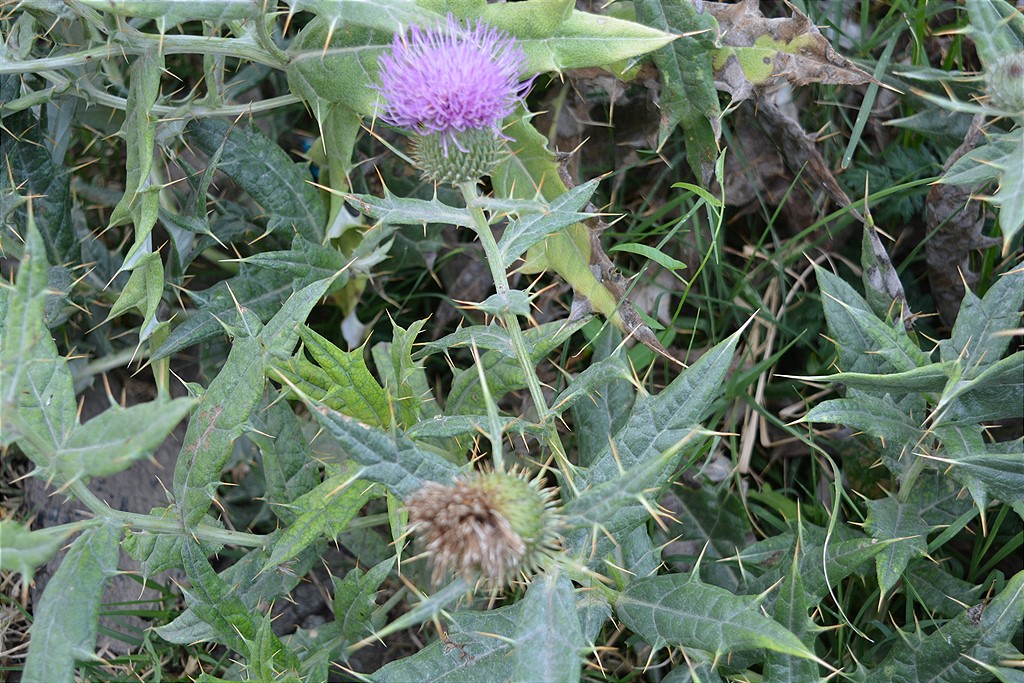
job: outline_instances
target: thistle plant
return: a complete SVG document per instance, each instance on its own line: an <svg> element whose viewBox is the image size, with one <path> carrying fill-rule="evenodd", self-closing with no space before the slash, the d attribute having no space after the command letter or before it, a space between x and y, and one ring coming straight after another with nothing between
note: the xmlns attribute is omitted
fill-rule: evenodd
<svg viewBox="0 0 1024 683"><path fill-rule="evenodd" d="M5 627L0 678L14 668L22 681L113 680L698 680L932 680L953 683L1018 679L1024 576L1008 558L1024 545L1021 440L1001 440L1024 391L1024 354L1014 348L1024 273L988 253L985 294L965 296L954 330L932 350L889 313L927 295L901 286L877 239L864 254L866 298L826 270L817 272L822 307L811 292L813 228L788 238L772 223L746 235L744 217L729 214L730 116L715 86L768 103L776 79L878 85L842 58L818 30L828 16L762 17L753 3L639 0L612 16L581 11L565 0L459 1L108 2L22 0L0 15L0 271L0 464L6 476L35 475L49 502L71 497L87 509L42 530L26 509L0 520L3 619L32 619L26 639ZM994 150L965 161L972 182L998 177L1005 250L1012 251L1020 187L1007 184L1021 129L997 117L1017 116L1024 23L988 0L965 3L986 74ZM489 279L465 295L444 281L452 238L478 241ZM606 140L590 140L575 173L559 123L584 111L609 114ZM153 492L142 511L121 509L100 478L138 474L156 453L168 470L138 476ZM810 424L854 427L879 488L858 487L854 466L832 456L841 440ZM912 23L905 4L881 14L869 3L845 3L869 26L884 13L886 64ZM136 577L164 587L156 610L108 596L112 583L138 596ZM108 647L105 614L122 610L149 620ZM817 382L843 384L843 396L813 393L775 368L808 367ZM800 174L828 174L813 141L793 122L785 137L814 151ZM470 311L460 326L430 322L438 298ZM124 406L105 374L142 386L146 401ZM38 597L29 590L35 570L49 561L54 571ZM305 623L282 613L290 603L321 608ZM817 218L841 231L854 206ZM661 107L655 118L620 106L640 101ZM407 134L415 168L390 143ZM628 137L619 115L637 119L645 135ZM927 183L881 189L874 202ZM403 652L380 665L373 647ZM539 127L541 105L556 118Z"/></svg>

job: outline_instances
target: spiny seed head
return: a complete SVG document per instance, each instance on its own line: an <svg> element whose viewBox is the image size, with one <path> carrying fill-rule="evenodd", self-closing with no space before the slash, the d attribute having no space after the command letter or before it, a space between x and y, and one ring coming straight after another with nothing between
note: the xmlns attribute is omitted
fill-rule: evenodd
<svg viewBox="0 0 1024 683"><path fill-rule="evenodd" d="M1024 113L1024 51L1003 55L989 66L986 72L986 82L992 105L1002 110L1015 114Z"/></svg>
<svg viewBox="0 0 1024 683"><path fill-rule="evenodd" d="M481 581L493 586L504 586L518 575L534 573L558 547L558 518L552 509L554 490L541 488L539 479L530 480L515 472L477 472L447 485L428 483L407 502L412 527L424 542L433 562L432 580L436 585L451 570L471 581Z"/></svg>

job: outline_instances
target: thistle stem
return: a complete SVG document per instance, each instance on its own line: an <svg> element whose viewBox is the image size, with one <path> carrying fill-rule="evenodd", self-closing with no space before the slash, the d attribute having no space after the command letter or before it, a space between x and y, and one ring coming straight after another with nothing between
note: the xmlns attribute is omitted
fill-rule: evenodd
<svg viewBox="0 0 1024 683"><path fill-rule="evenodd" d="M538 415L538 423L547 428L547 442L561 464L568 466L562 445L550 421L552 414L547 404L517 316L511 312L500 317L507 330L517 359L523 371L527 386ZM482 247L498 294L506 294L510 289L501 254L486 217L478 201L479 196L476 182L467 182L458 184L475 225L475 229ZM495 444L495 466L497 470L501 461L500 444Z"/></svg>

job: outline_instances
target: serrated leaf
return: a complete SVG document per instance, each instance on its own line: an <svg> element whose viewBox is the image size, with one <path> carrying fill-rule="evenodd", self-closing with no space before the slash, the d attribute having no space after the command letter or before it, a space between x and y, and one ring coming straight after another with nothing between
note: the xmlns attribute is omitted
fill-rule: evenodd
<svg viewBox="0 0 1024 683"><path fill-rule="evenodd" d="M963 611L963 605L976 603L983 586L974 586L950 574L944 567L927 558L911 562L903 576L904 587L908 596L912 596L922 604L929 613L948 618L955 617Z"/></svg>
<svg viewBox="0 0 1024 683"><path fill-rule="evenodd" d="M74 679L75 660L93 659L96 639L101 598L105 584L117 571L120 524L105 524L86 530L71 546L57 571L49 581L34 610L27 658L21 676L25 682L69 681Z"/></svg>
<svg viewBox="0 0 1024 683"><path fill-rule="evenodd" d="M35 119L30 112L26 111L3 117L6 131L15 131L14 135L5 134L0 157L5 172L0 175L0 205L14 211L12 221L19 226L26 225L30 218L25 198L30 197L33 209L31 218L42 238L47 259L55 266L81 262L81 247L72 223L71 171L54 162L46 146L47 133L42 121ZM5 223L6 216L0 210L0 226ZM11 77L17 92L17 77Z"/></svg>
<svg viewBox="0 0 1024 683"><path fill-rule="evenodd" d="M497 351L490 351L481 355L479 365L486 377L491 395L495 401L507 393L526 387L525 375L518 361ZM476 366L456 372L447 400L447 414L486 414L486 406ZM525 331L524 336L531 360L538 363L585 324L586 320L581 319L574 321L555 321Z"/></svg>
<svg viewBox="0 0 1024 683"><path fill-rule="evenodd" d="M121 132L126 144L126 173L124 194L111 213L108 229L129 223L133 223L135 234L134 241L119 270L130 270L139 263L139 258L151 251L150 235L158 217L159 201L159 187L152 183L150 175L153 164L157 117L151 112L159 97L160 75L164 67L163 51L145 51L136 55L129 72L129 86L125 119Z"/></svg>
<svg viewBox="0 0 1024 683"><path fill-rule="evenodd" d="M234 587L233 592L251 614L260 601L273 601L291 591L307 573L323 552L323 546L312 546L302 553L286 568L279 568L269 571L261 571L269 554L269 550L261 549L251 551L217 576L224 585ZM213 627L201 619L195 611L190 607L177 616L172 622L153 630L162 638L172 643L183 645L214 640L217 635ZM193 554L205 557L205 548ZM268 547L273 544L273 536L268 539Z"/></svg>
<svg viewBox="0 0 1024 683"><path fill-rule="evenodd" d="M809 376L800 378L806 381L827 381L841 383L849 387L863 391L881 394L908 394L928 392L938 392L944 389L953 370L951 364L945 362L928 364L908 371L879 373L842 372L831 375Z"/></svg>
<svg viewBox="0 0 1024 683"><path fill-rule="evenodd" d="M1012 340L1005 332L1016 328L1020 323L1020 308L1024 299L1024 268L1018 268L1001 275L981 300L970 289L966 290L949 340L940 344L941 358L945 361L961 358L964 366L964 379L971 379L999 360Z"/></svg>
<svg viewBox="0 0 1024 683"><path fill-rule="evenodd" d="M334 409L367 424L382 426L391 424L391 412L385 392L366 366L363 348L345 352L323 337L304 325L299 332L305 349L324 373L319 392L314 393L310 384L298 387L312 398L328 404ZM317 376L301 372L302 364L294 361L287 364L277 363L275 367L285 373L290 378L298 374L308 381Z"/></svg>
<svg viewBox="0 0 1024 683"><path fill-rule="evenodd" d="M167 339L153 355L151 361L159 360L223 332L223 325L234 325L239 321L239 307L252 311L262 322L268 321L276 313L293 290L291 277L273 272L267 272L243 263L237 275L205 290L197 291L185 290L197 307L182 323L173 329Z"/></svg>
<svg viewBox="0 0 1024 683"><path fill-rule="evenodd" d="M343 580L333 576L334 594L332 609L336 621L340 624L341 632L348 638L355 641L367 636L372 629L369 619L371 613L376 606L376 594L380 586L387 577L395 563L395 558L391 557L376 565L365 572L357 568L350 570Z"/></svg>
<svg viewBox="0 0 1024 683"><path fill-rule="evenodd" d="M37 531L31 531L26 527L12 520L0 520L0 569L20 573L23 577L23 581L27 584L31 582L36 568L46 563L61 547L64 541L71 532L67 530L42 529Z"/></svg>
<svg viewBox="0 0 1024 683"><path fill-rule="evenodd" d="M966 610L926 636L921 630L902 634L884 660L876 667L867 672L864 683L899 683L915 681L930 681L934 683L988 683L993 677L984 665L998 665L1002 658L1001 651L1019 629L1024 615L1024 572L1019 572L1009 580L1003 590L987 604Z"/></svg>
<svg viewBox="0 0 1024 683"><path fill-rule="evenodd" d="M838 347L840 367L846 372L859 373L873 373L881 370L905 372L927 365L930 359L911 340L901 325L896 326L878 319L864 299L849 285L837 276L822 268L816 267L822 302L831 338L841 342Z"/></svg>
<svg viewBox="0 0 1024 683"><path fill-rule="evenodd" d="M730 486L720 484L715 486L703 486L697 490L684 487L675 488L672 494L667 495L663 505L672 510L672 521L668 522L669 537L684 541L695 541L701 544L703 556L707 561L701 563L701 577L705 582L735 591L740 584L741 574L737 569L716 560L735 555L739 548L745 547L748 543L747 536L752 530L741 500Z"/></svg>
<svg viewBox="0 0 1024 683"><path fill-rule="evenodd" d="M319 403L307 398L306 403L312 413L325 430L325 434L339 444L346 455L361 466L358 472L358 477L383 484L399 498L408 498L430 480L448 484L460 472L457 466L435 454L421 449L400 432L386 433L358 422Z"/></svg>
<svg viewBox="0 0 1024 683"><path fill-rule="evenodd" d="M543 213L532 213L509 222L498 244L498 248L504 268L509 268L531 247L543 241L552 234L589 218L594 214L579 212L586 205L596 189L600 179L598 178L570 189L553 200Z"/></svg>
<svg viewBox="0 0 1024 683"><path fill-rule="evenodd" d="M166 28L190 21L209 21L217 24L254 18L259 15L260 5L254 0L191 0L185 3L172 0L161 1L145 0L130 0L113 3L106 0L83 0L82 4L99 11L108 12L127 17L141 17L160 20L161 33Z"/></svg>
<svg viewBox="0 0 1024 683"><path fill-rule="evenodd" d="M247 644L257 640L261 620L243 602L236 591L236 587L226 582L214 572L203 551L192 539L186 539L182 547L184 567L191 584L184 592L187 604L200 619L211 627L218 641L230 647L237 652L248 652ZM272 634L262 638L275 640L273 650L276 654L275 660L287 664L296 657Z"/></svg>
<svg viewBox="0 0 1024 683"><path fill-rule="evenodd" d="M578 680L586 646L571 584L563 574L535 576L523 599L514 605L486 611L462 611L453 613L447 621L447 641L435 641L415 655L387 665L374 674L375 681L418 681L429 682L471 680L547 681L557 682Z"/></svg>
<svg viewBox="0 0 1024 683"><path fill-rule="evenodd" d="M1024 459L1021 452L1009 453L1001 452L992 445L986 444L982 435L982 427L975 424L941 424L932 429L944 448L929 457L933 465L967 487L979 509L985 509L991 496L1008 503L1024 501Z"/></svg>
<svg viewBox="0 0 1024 683"><path fill-rule="evenodd" d="M320 481L319 466L291 406L285 401L271 401L267 408L256 412L250 420L253 428L248 437L260 448L262 469L266 486L266 502L275 515L287 524L293 524L298 512L291 508L290 503L314 488Z"/></svg>
<svg viewBox="0 0 1024 683"><path fill-rule="evenodd" d="M801 640L812 652L816 627L808 617L808 611L812 606L808 601L796 556L794 556L788 574L779 589L772 613L775 620ZM807 659L768 650L765 657L765 680L781 683L803 683L818 682L822 680L817 665Z"/></svg>
<svg viewBox="0 0 1024 683"><path fill-rule="evenodd" d="M190 120L184 135L187 142L211 157L223 146L218 170L229 176L263 207L269 217L267 227L269 231L281 231L288 235L298 234L308 241L320 243L323 239L327 214L315 188L307 182L308 171L305 165L295 164L284 150L270 140L256 127L243 127L212 117Z"/></svg>
<svg viewBox="0 0 1024 683"><path fill-rule="evenodd" d="M566 514L577 529L566 538L567 548L600 558L614 545L610 537L628 532L648 519L649 495L647 489L656 483L661 484L670 469L674 468L682 449L696 446L703 430L699 426L722 389L742 329L711 349L654 398L638 397L625 425L583 475L588 489L566 506Z"/></svg>
<svg viewBox="0 0 1024 683"><path fill-rule="evenodd" d="M494 350L511 359L515 359L515 353L508 332L494 321L488 325L475 325L463 328L434 341L429 341L418 351L412 357L419 359L453 348L468 347L475 346L479 351Z"/></svg>
<svg viewBox="0 0 1024 683"><path fill-rule="evenodd" d="M449 416L439 415L433 418L421 420L408 429L406 433L411 439L440 438L451 438L470 434L475 435L484 435L489 433L490 425L490 418L486 415L457 415ZM502 433L542 435L547 433L547 429L542 426L517 417L499 416L497 421Z"/></svg>
<svg viewBox="0 0 1024 683"><path fill-rule="evenodd" d="M199 523L205 515L220 483L221 471L231 452L234 440L242 434L244 426L262 397L264 388L264 359L263 348L256 334L259 330L259 321L246 311L243 320L249 319L249 330L247 336L236 336L226 362L218 375L213 379L191 417L175 467L173 489L176 508L186 526L191 527Z"/></svg>
<svg viewBox="0 0 1024 683"><path fill-rule="evenodd" d="M595 385L587 399L574 404L572 410L574 430L577 441L577 452L581 466L590 466L603 451L608 440L623 427L631 411L635 396L635 390L632 384L624 379L612 379L604 385ZM621 358L619 347L622 337L616 328L609 326L604 328L592 343L594 349L593 364L608 358L614 354ZM566 391L572 390L572 384Z"/></svg>
<svg viewBox="0 0 1024 683"><path fill-rule="evenodd" d="M816 405L799 421L809 423L819 422L844 425L891 443L912 448L922 440L924 433L919 424L912 420L899 409L888 393L878 399L861 395L849 398L827 400ZM880 375L880 379L892 375Z"/></svg>
<svg viewBox="0 0 1024 683"><path fill-rule="evenodd" d="M160 399L126 408L114 406L75 429L57 452L57 470L62 480L71 481L82 477L107 476L126 469L134 461L150 455L185 417L195 402L192 398L179 398L168 401Z"/></svg>
<svg viewBox="0 0 1024 683"><path fill-rule="evenodd" d="M670 645L701 649L718 655L749 649L765 649L817 661L815 654L791 632L759 611L762 597L736 595L722 588L701 583L694 575L672 574L636 580L620 594L614 604L616 613L623 623L650 643L666 642Z"/></svg>
<svg viewBox="0 0 1024 683"><path fill-rule="evenodd" d="M766 568L763 574L748 582L747 591L765 591L784 577L789 566L785 559L792 556L799 544L798 564L809 604L817 604L829 594L829 586L834 586L850 575L867 576L873 567L873 557L894 542L891 538L883 541L865 537L847 527L837 527L833 537L829 537L826 529L804 523L800 525L798 533L779 535L757 543L738 554L746 567L751 562L757 562Z"/></svg>
<svg viewBox="0 0 1024 683"><path fill-rule="evenodd" d="M110 310L105 322L117 317L130 310L136 309L144 318L140 331L140 342L146 340L153 331L157 309L160 303L164 287L164 276L163 265L159 253L154 252L143 255L138 261L132 271L127 284Z"/></svg>
<svg viewBox="0 0 1024 683"><path fill-rule="evenodd" d="M894 543L875 556L876 569L879 587L883 595L887 595L901 578L909 562L913 559L924 555L927 551L927 535L930 529L919 513L917 506L900 502L893 496L867 502L868 515L865 521L865 531L874 538L880 540L895 539Z"/></svg>
<svg viewBox="0 0 1024 683"><path fill-rule="evenodd" d="M587 401L601 390L619 381L629 382L633 376L630 368L621 356L617 355L593 362L582 372L572 379L568 387L556 396L551 403L551 410L560 413L575 406L582 401Z"/></svg>
<svg viewBox="0 0 1024 683"><path fill-rule="evenodd" d="M3 442L8 443L19 436L20 430L29 429L40 439L38 447L34 439L21 439L20 444L23 451L43 473L53 466L52 455L65 440L77 424L77 411L71 374L66 361L58 356L55 342L43 322L46 294L48 265L42 236L36 227L30 206L24 235L26 244L19 268L15 287L9 290L3 330L3 342L0 346L0 392L2 407ZM17 426L11 422L12 416L18 420Z"/></svg>
<svg viewBox="0 0 1024 683"><path fill-rule="evenodd" d="M952 377L936 406L933 422L984 422L1016 417L1020 415L1019 407L1024 404L1024 352L1019 352L987 366L985 370L972 379L966 381Z"/></svg>
<svg viewBox="0 0 1024 683"><path fill-rule="evenodd" d="M423 11L416 3L409 0L385 0L369 3L364 0L285 0L291 12L308 11L333 23L351 24L374 27L391 31L398 30L400 27L423 17Z"/></svg>
<svg viewBox="0 0 1024 683"><path fill-rule="evenodd" d="M682 126L684 132L687 160L696 177L706 186L710 183L718 153L718 140L721 134L720 108L712 70L712 55L719 33L718 23L710 12L700 12L695 4L687 0L641 0L635 3L637 20L649 26L681 35L670 45L660 49L652 55L662 80L662 89L658 104L662 114L658 137L658 149L661 149L676 126Z"/></svg>
<svg viewBox="0 0 1024 683"><path fill-rule="evenodd" d="M363 214L376 220L378 225L425 225L429 223L436 223L468 228L473 228L475 224L471 215L465 209L449 206L441 202L436 198L428 200L400 197L392 193L385 186L383 198L361 194L344 194L345 199Z"/></svg>
<svg viewBox="0 0 1024 683"><path fill-rule="evenodd" d="M336 537L359 512L373 494L372 487L365 482L353 479L348 473L341 473L328 478L312 490L296 499L288 506L297 516L293 523L282 531L273 546L271 554L262 571L288 562L323 536Z"/></svg>

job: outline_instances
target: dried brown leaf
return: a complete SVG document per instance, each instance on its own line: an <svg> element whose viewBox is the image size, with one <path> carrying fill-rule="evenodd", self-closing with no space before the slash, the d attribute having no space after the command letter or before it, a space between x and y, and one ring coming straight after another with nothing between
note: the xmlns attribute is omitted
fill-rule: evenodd
<svg viewBox="0 0 1024 683"><path fill-rule="evenodd" d="M745 0L735 4L709 2L704 4L719 23L721 48L716 51L714 65L717 88L732 93L735 102L750 98L755 87L767 86L781 76L794 85L817 83L840 85L855 85L875 82L872 76L835 51L811 20L787 1L793 16L786 18L766 18L760 11L757 0Z"/></svg>

